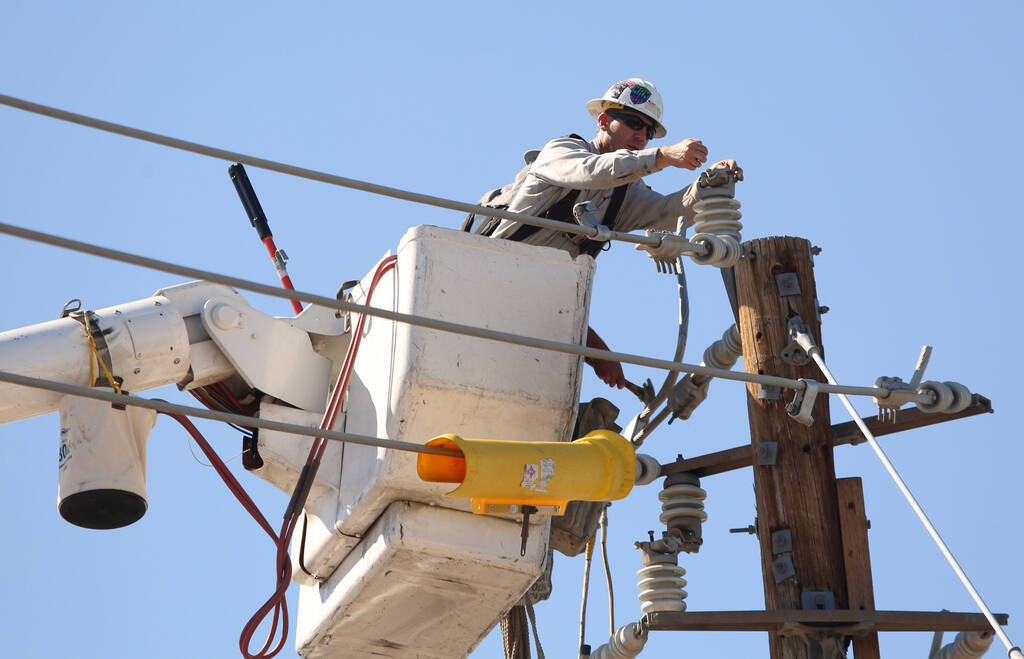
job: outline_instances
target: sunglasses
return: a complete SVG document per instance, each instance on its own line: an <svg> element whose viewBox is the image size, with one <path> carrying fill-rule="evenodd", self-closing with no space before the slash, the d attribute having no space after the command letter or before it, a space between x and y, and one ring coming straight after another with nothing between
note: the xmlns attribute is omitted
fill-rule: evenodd
<svg viewBox="0 0 1024 659"><path fill-rule="evenodd" d="M609 116L623 123L632 130L638 130L645 129L646 138L649 140L653 139L655 135L656 127L649 124L637 115L619 111L607 110L605 113Z"/></svg>

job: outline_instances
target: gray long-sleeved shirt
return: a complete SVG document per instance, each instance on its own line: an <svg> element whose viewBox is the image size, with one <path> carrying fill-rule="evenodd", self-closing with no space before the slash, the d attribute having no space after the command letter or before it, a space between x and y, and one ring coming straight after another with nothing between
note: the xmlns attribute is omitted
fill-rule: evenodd
<svg viewBox="0 0 1024 659"><path fill-rule="evenodd" d="M623 150L601 154L595 144L570 137L560 137L549 142L537 155L522 184L508 207L509 211L536 215L547 209L570 190L581 190L576 202L593 201L597 207L596 217L602 221L615 187L628 183L626 194L612 229L623 232L651 228L675 231L678 216L685 216L687 227L693 223L693 205L697 200L696 183L670 195L660 195L642 181L642 176L658 171L655 164L657 148L650 148L639 151ZM580 248L562 232L541 228L523 241L527 243L564 249L576 257ZM493 235L505 239L518 229L520 223L503 220Z"/></svg>

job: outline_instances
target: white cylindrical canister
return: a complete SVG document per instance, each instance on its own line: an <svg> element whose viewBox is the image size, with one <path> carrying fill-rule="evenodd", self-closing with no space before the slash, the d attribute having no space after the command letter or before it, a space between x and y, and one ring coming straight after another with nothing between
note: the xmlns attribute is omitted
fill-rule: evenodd
<svg viewBox="0 0 1024 659"><path fill-rule="evenodd" d="M156 420L156 411L130 406L120 410L107 402L65 395L59 402L60 428L58 507L61 516L72 524L90 529L111 529L129 525L142 517L147 510L146 485L146 440Z"/></svg>

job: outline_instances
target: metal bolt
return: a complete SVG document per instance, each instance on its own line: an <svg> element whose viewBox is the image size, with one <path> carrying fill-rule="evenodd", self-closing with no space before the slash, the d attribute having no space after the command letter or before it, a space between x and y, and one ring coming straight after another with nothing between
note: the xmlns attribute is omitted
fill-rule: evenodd
<svg viewBox="0 0 1024 659"><path fill-rule="evenodd" d="M173 362L175 365L180 364L181 360L181 358L175 358Z"/></svg>
<svg viewBox="0 0 1024 659"><path fill-rule="evenodd" d="M729 529L729 533L745 533L753 535L756 534L756 529L753 525L749 525L745 527Z"/></svg>
<svg viewBox="0 0 1024 659"><path fill-rule="evenodd" d="M818 309L818 313L821 314L825 314L829 312L830 308L831 307L825 306L820 306Z"/></svg>
<svg viewBox="0 0 1024 659"><path fill-rule="evenodd" d="M811 254L817 256L815 255L819 255L822 251L822 248L818 246L812 246L811 249Z"/></svg>
<svg viewBox="0 0 1024 659"><path fill-rule="evenodd" d="M772 563L772 568L775 573L780 574L785 572L786 568L785 564L778 561Z"/></svg>
<svg viewBox="0 0 1024 659"><path fill-rule="evenodd" d="M141 368L135 368L133 372L133 373L137 375L140 373L141 373Z"/></svg>

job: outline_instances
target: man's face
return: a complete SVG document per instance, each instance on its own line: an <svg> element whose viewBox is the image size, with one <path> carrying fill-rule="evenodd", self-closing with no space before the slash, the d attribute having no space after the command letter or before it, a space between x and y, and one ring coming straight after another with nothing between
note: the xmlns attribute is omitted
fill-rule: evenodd
<svg viewBox="0 0 1024 659"><path fill-rule="evenodd" d="M653 122L648 118L638 113L626 109L609 111L603 115L608 121L601 123L609 139L608 144L610 152L621 149L640 150L645 148L648 142L647 131L653 127ZM638 127L633 129L629 124Z"/></svg>

